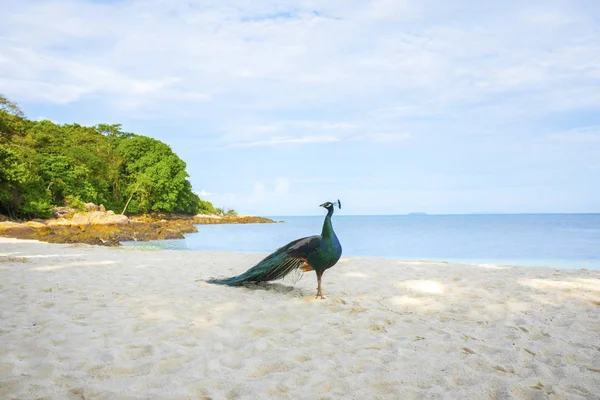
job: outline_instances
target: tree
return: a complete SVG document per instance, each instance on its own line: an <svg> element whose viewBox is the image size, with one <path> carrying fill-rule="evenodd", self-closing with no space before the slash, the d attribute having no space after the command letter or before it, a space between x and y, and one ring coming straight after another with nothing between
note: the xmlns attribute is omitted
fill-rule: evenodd
<svg viewBox="0 0 600 400"><path fill-rule="evenodd" d="M24 164L20 161L17 153L9 148L0 144L0 211L13 217L19 215L41 216L46 217L51 215L51 208L50 199L43 187L43 183L39 177L31 173Z"/></svg>
<svg viewBox="0 0 600 400"><path fill-rule="evenodd" d="M217 214L217 212L215 208L211 202L203 200L199 200L198 212L204 214Z"/></svg>
<svg viewBox="0 0 600 400"><path fill-rule="evenodd" d="M19 160L16 153L7 147L0 145L0 210L3 210L10 215L15 215L18 205L17 201L18 187L27 180L27 170Z"/></svg>
<svg viewBox="0 0 600 400"><path fill-rule="evenodd" d="M85 202L91 202L96 201L97 193L93 185L89 181L90 169L85 165L77 165L74 160L68 157L60 155L47 155L40 160L39 168L40 174L47 185L47 190L51 192L52 199L55 204L60 204L64 202L65 197L69 195L77 197Z"/></svg>
<svg viewBox="0 0 600 400"><path fill-rule="evenodd" d="M0 110L1 110L7 113L21 118L25 118L25 114L23 112L16 103L13 102L7 99L4 95L0 94Z"/></svg>
<svg viewBox="0 0 600 400"><path fill-rule="evenodd" d="M191 185L187 179L186 164L172 151L169 146L157 140L147 137L138 135L119 142L118 151L123 157L125 161L125 173L129 193L138 192L139 177L144 176L147 180L142 196L137 196L137 204L141 212L181 212L193 214L197 212L200 198L191 191Z"/></svg>
<svg viewBox="0 0 600 400"><path fill-rule="evenodd" d="M108 209L119 210L129 213L152 212L177 212L193 214L199 211L214 212L214 208L210 202L202 201L192 190L186 170L186 164L164 143L154 139L123 131L120 124L101 124L91 127L74 124L57 124L49 120L37 121L28 120L17 105L0 94L0 212L15 216L50 216L53 206L86 202L103 203Z"/></svg>
<svg viewBox="0 0 600 400"><path fill-rule="evenodd" d="M126 191L129 195L129 197L121 213L122 215L126 212L129 205L134 196L138 196L138 200L134 202L133 206L134 212L140 212L140 204L146 205L147 203L151 185L151 179L143 173L137 173L131 183L128 187Z"/></svg>
<svg viewBox="0 0 600 400"><path fill-rule="evenodd" d="M94 128L97 132L101 134L109 137L120 138L131 138L135 136L135 134L127 132L123 132L121 129L122 124L97 124Z"/></svg>

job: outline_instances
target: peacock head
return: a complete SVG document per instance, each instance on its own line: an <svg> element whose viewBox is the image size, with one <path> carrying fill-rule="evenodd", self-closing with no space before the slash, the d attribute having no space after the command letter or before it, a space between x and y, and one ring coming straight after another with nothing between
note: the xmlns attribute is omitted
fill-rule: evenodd
<svg viewBox="0 0 600 400"><path fill-rule="evenodd" d="M320 207L323 207L327 209L328 210L333 209L336 205L340 210L341 208L341 203L339 199L338 198L337 202L326 202L320 205Z"/></svg>

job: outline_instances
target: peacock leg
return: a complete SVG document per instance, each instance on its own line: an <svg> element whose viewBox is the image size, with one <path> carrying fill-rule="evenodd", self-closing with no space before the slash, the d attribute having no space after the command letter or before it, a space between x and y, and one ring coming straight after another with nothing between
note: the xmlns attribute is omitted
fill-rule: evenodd
<svg viewBox="0 0 600 400"><path fill-rule="evenodd" d="M318 271L316 272L317 276L317 279L318 283L316 299L317 298L325 299L325 298L322 294L321 284L321 280L323 272L322 271Z"/></svg>

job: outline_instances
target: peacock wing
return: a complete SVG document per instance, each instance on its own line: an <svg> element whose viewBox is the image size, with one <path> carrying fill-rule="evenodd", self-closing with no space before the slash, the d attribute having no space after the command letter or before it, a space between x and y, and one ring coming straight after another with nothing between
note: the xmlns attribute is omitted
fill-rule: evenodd
<svg viewBox="0 0 600 400"><path fill-rule="evenodd" d="M320 235L313 236L302 238L288 244L287 253L290 257L300 259L306 260L310 254L318 250L320 246L321 239Z"/></svg>

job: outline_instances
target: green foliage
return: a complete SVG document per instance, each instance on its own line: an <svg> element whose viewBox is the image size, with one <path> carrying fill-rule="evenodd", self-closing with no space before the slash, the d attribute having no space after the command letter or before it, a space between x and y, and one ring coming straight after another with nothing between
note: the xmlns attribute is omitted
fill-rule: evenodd
<svg viewBox="0 0 600 400"><path fill-rule="evenodd" d="M20 161L17 153L6 146L0 144L0 182L5 183L19 183L24 182L27 176L27 171L24 165Z"/></svg>
<svg viewBox="0 0 600 400"><path fill-rule="evenodd" d="M23 112L18 106L16 103L12 102L6 98L6 97L1 94L0 95L0 110L5 112L6 113L19 117L24 118L25 116Z"/></svg>
<svg viewBox="0 0 600 400"><path fill-rule="evenodd" d="M44 187L43 181L28 169L26 164L21 161L18 153L6 145L0 144L0 212L12 216L34 216L49 217L52 213L52 208L48 194Z"/></svg>
<svg viewBox="0 0 600 400"><path fill-rule="evenodd" d="M199 208L198 212L202 214L217 214L217 212L213 204L208 201L203 200L199 200Z"/></svg>
<svg viewBox="0 0 600 400"><path fill-rule="evenodd" d="M97 193L90 179L90 169L85 165L77 165L75 160L65 156L49 154L40 159L39 168L39 172L44 181L48 183L48 189L51 193L52 199L55 204L60 204L62 200L69 196L75 196L83 198L89 201L95 201L97 197Z"/></svg>
<svg viewBox="0 0 600 400"><path fill-rule="evenodd" d="M81 212L85 212L87 209L84 202L82 200L75 196L71 195L67 195L65 198L65 206Z"/></svg>
<svg viewBox="0 0 600 400"><path fill-rule="evenodd" d="M215 209L211 203L200 199L192 190L186 170L186 164L164 143L154 139L123 131L120 124L102 124L92 127L70 124L59 125L47 120L41 121L28 121L18 106L0 94L0 213L16 216L29 216L50 217L53 206L68 204L76 209L86 202L104 204L106 208L130 213L171 212L194 214L199 212L214 213Z"/></svg>
<svg viewBox="0 0 600 400"><path fill-rule="evenodd" d="M18 205L18 187L27 181L28 174L25 167L19 160L17 153L4 145L0 145L0 212L4 211L5 213L14 214Z"/></svg>
<svg viewBox="0 0 600 400"><path fill-rule="evenodd" d="M141 136L135 136L119 143L118 151L125 159L125 181L127 185L127 192L137 192L136 201L140 211L145 212L180 212L193 214L198 211L200 198L192 192L191 185L187 179L186 165L171 149L168 145L152 138Z"/></svg>
<svg viewBox="0 0 600 400"><path fill-rule="evenodd" d="M232 209L227 210L227 209L223 207L224 208L216 208L214 214L222 216L236 216L238 215L236 211Z"/></svg>
<svg viewBox="0 0 600 400"><path fill-rule="evenodd" d="M53 205L46 199L39 199L34 195L25 197L23 204L18 210L18 214L23 216L32 217L48 218L52 217Z"/></svg>

